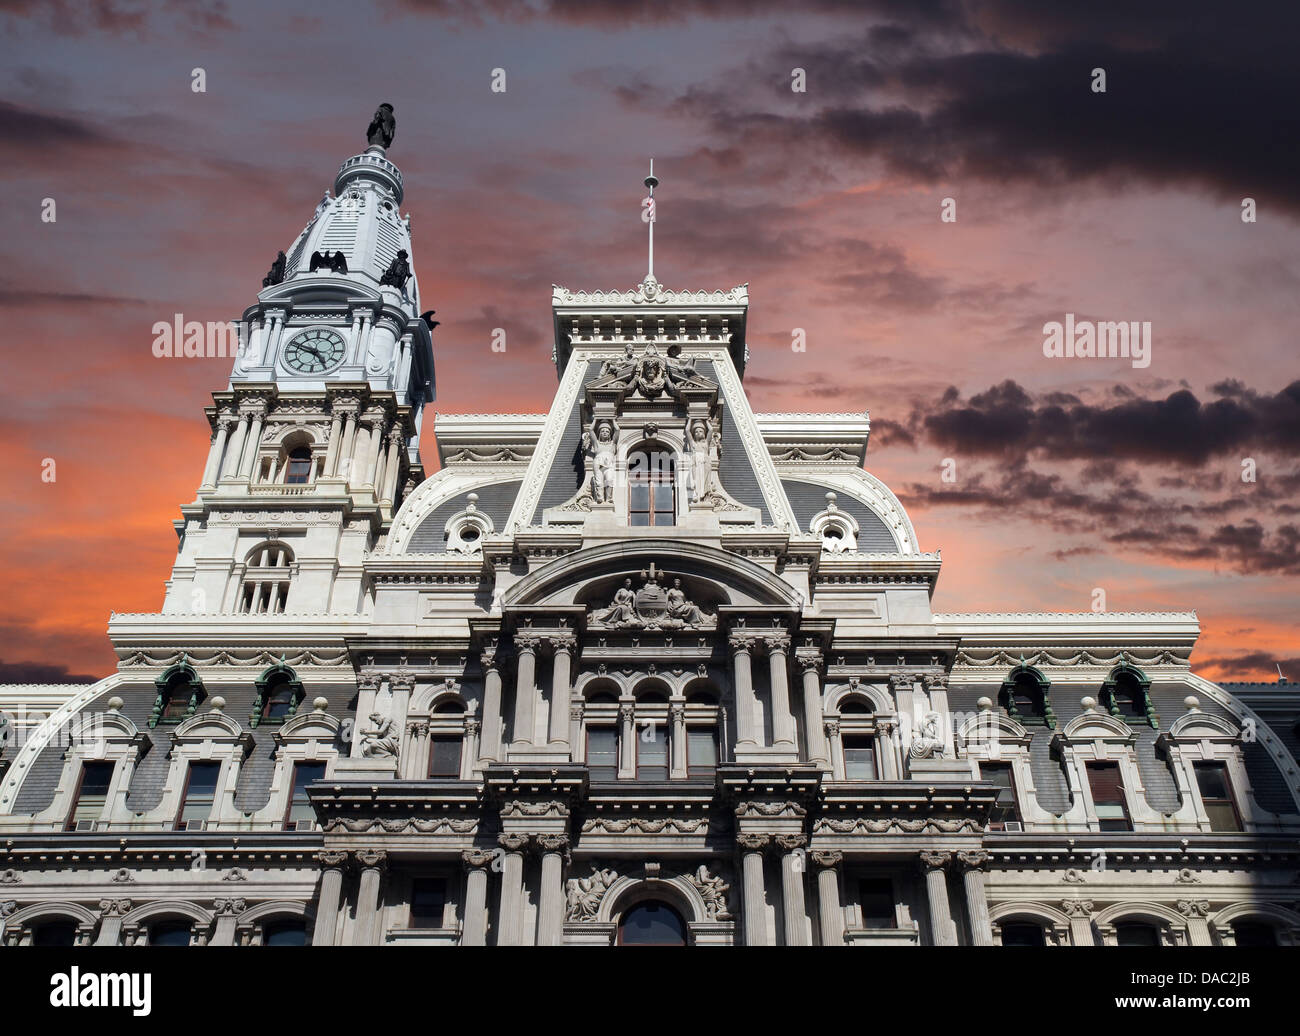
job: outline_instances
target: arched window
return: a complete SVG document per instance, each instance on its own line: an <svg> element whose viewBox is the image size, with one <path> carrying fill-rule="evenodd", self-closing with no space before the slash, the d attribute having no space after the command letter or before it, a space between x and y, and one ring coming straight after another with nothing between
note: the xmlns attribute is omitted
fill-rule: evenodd
<svg viewBox="0 0 1300 1036"><path fill-rule="evenodd" d="M76 945L77 927L76 922L68 920L54 920L44 922L35 927L33 934L33 945L51 947L70 947Z"/></svg>
<svg viewBox="0 0 1300 1036"><path fill-rule="evenodd" d="M239 607L240 612L248 614L280 614L285 611L290 582L292 578L294 557L292 550L284 544L276 542L265 542L253 548L247 556L245 577Z"/></svg>
<svg viewBox="0 0 1300 1036"><path fill-rule="evenodd" d="M1050 683L1040 671L1022 661L1009 672L1001 687L999 694L999 704L1005 709L1010 718L1024 725L1044 725L1050 728L1056 728L1056 721L1048 695Z"/></svg>
<svg viewBox="0 0 1300 1036"><path fill-rule="evenodd" d="M308 938L305 924L301 919L293 918L285 918L269 921L263 927L263 946L303 946L308 945Z"/></svg>
<svg viewBox="0 0 1300 1036"><path fill-rule="evenodd" d="M256 682L257 693L249 726L255 728L261 725L278 725L295 715L305 695L305 689L292 669L282 663L267 669Z"/></svg>
<svg viewBox="0 0 1300 1036"><path fill-rule="evenodd" d="M309 483L313 465L310 447L305 446L299 446L288 453L285 475L285 485L303 485Z"/></svg>
<svg viewBox="0 0 1300 1036"><path fill-rule="evenodd" d="M683 946L687 944L687 932L686 925L677 911L667 904L657 901L643 901L630 908L623 916L618 929L618 941L620 945L640 945Z"/></svg>
<svg viewBox="0 0 1300 1036"><path fill-rule="evenodd" d="M842 762L843 780L875 780L881 777L882 766L879 754L878 734L873 704L861 694L851 693L841 700L837 709L839 715L838 732L839 752Z"/></svg>
<svg viewBox="0 0 1300 1036"><path fill-rule="evenodd" d="M1101 702L1111 715L1129 722L1137 721L1144 722L1153 728L1158 728L1159 722L1149 691L1151 681L1142 671L1128 662L1126 657L1108 676L1102 686L1099 696Z"/></svg>
<svg viewBox="0 0 1300 1036"><path fill-rule="evenodd" d="M196 672L188 663L183 661L170 668L155 681L157 694L148 724L151 728L160 724L176 724L193 715L199 702L206 696L202 683Z"/></svg>
<svg viewBox="0 0 1300 1036"><path fill-rule="evenodd" d="M1160 933L1158 927L1152 924L1143 922L1126 922L1115 925L1116 941L1117 946L1148 947L1157 947L1161 945Z"/></svg>
<svg viewBox="0 0 1300 1036"><path fill-rule="evenodd" d="M152 925L149 930L148 941L150 946L189 946L191 942L191 933L192 925L190 921L169 920L158 922Z"/></svg>
<svg viewBox="0 0 1300 1036"><path fill-rule="evenodd" d="M675 524L676 506L675 456L669 451L642 447L628 455L628 513L630 526L671 526Z"/></svg>
<svg viewBox="0 0 1300 1036"><path fill-rule="evenodd" d="M1257 947L1261 946L1274 947L1279 945L1276 932L1272 925L1256 921L1234 921L1232 928L1236 946Z"/></svg>
<svg viewBox="0 0 1300 1036"><path fill-rule="evenodd" d="M722 756L719 735L724 714L719 704L719 696L716 689L705 683L687 689L685 711L686 737L686 777L712 780Z"/></svg>
<svg viewBox="0 0 1300 1036"><path fill-rule="evenodd" d="M1001 924L1001 944L1005 946L1045 947L1046 943L1044 929L1040 924L1026 921L1018 921Z"/></svg>

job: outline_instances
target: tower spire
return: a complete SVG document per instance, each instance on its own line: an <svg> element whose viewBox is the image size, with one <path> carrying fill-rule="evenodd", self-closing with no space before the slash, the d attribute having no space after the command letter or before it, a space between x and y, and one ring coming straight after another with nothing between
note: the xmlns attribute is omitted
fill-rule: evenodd
<svg viewBox="0 0 1300 1036"><path fill-rule="evenodd" d="M655 282L653 266L654 258L654 225L656 221L656 205L654 195L654 191L660 182L653 172L653 158L650 158L650 174L645 178L644 183L649 193L642 201L642 220L648 224L648 272L645 281L649 285Z"/></svg>

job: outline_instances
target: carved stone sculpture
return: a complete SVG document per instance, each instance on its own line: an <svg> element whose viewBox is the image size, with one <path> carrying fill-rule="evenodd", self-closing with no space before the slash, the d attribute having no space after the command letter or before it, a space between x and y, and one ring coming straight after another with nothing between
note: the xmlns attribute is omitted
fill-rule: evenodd
<svg viewBox="0 0 1300 1036"><path fill-rule="evenodd" d="M927 759L942 755L944 744L943 740L939 736L939 727L942 718L938 712L931 711L925 714L917 734L913 736L909 750L909 756L914 759Z"/></svg>
<svg viewBox="0 0 1300 1036"><path fill-rule="evenodd" d="M373 712L368 716L372 725L362 731L362 756L376 758L397 758L399 753L399 741L391 717L386 717L377 712Z"/></svg>
<svg viewBox="0 0 1300 1036"><path fill-rule="evenodd" d="M707 864L701 864L690 880L699 892L704 901L707 917L711 920L725 921L733 918L728 908L727 893L730 887L720 876L710 876Z"/></svg>
<svg viewBox="0 0 1300 1036"><path fill-rule="evenodd" d="M589 877L569 879L566 884L566 920L571 921L591 921L597 916L601 902L607 890L618 877L617 872L612 869L603 869L592 863L592 873Z"/></svg>
<svg viewBox="0 0 1300 1036"><path fill-rule="evenodd" d="M583 447L589 453L592 471L591 484L591 499L597 503L608 503L612 501L617 463L613 429L609 421L603 421L583 433Z"/></svg>
<svg viewBox="0 0 1300 1036"><path fill-rule="evenodd" d="M714 627L717 621L716 616L709 614L688 599L679 579L674 579L672 588L665 590L659 583L662 573L652 567L642 572L643 586L639 591L633 592L631 578L626 579L616 592L610 607L592 610L590 621L592 625L620 629L674 629Z"/></svg>

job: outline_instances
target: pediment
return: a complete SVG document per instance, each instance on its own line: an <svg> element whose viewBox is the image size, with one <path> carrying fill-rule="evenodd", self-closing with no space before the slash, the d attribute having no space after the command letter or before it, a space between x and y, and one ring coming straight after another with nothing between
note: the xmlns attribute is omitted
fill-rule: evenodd
<svg viewBox="0 0 1300 1036"><path fill-rule="evenodd" d="M1242 730L1233 722L1222 717L1197 710L1187 712L1174 721L1169 730L1169 737L1180 740L1194 740L1202 738L1239 738Z"/></svg>
<svg viewBox="0 0 1300 1036"><path fill-rule="evenodd" d="M300 711L279 727L273 735L277 744L315 740L333 743L340 729L340 720L324 711L313 709L306 711Z"/></svg>
<svg viewBox="0 0 1300 1036"><path fill-rule="evenodd" d="M1060 734L1068 741L1079 741L1098 740L1131 742L1136 736L1134 732L1124 721L1096 709L1091 709L1084 712L1064 725Z"/></svg>
<svg viewBox="0 0 1300 1036"><path fill-rule="evenodd" d="M235 719L225 712L214 709L188 718L177 726L173 735L173 741L179 743L209 741L231 743L236 742L247 736L251 737Z"/></svg>

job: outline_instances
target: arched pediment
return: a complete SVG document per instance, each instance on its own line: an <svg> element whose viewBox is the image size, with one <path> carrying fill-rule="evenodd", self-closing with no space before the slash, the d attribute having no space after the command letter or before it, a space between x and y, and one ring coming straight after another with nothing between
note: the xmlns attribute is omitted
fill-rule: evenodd
<svg viewBox="0 0 1300 1036"><path fill-rule="evenodd" d="M1099 740L1132 742L1136 736L1132 729L1120 719L1101 711L1094 706L1069 721L1062 729L1062 734L1067 741L1092 741Z"/></svg>
<svg viewBox="0 0 1300 1036"><path fill-rule="evenodd" d="M1028 744L1031 736L1024 726L995 708L980 711L964 720L956 731L958 743L963 745L990 742L1021 744Z"/></svg>
<svg viewBox="0 0 1300 1036"><path fill-rule="evenodd" d="M623 579L633 578L635 588L641 585L640 573L653 567L667 589L672 587L674 579L681 579L688 596L700 595L692 601L708 612L719 606L776 607L798 612L802 602L792 586L753 562L723 550L694 543L662 539L648 539L608 544L568 554L521 579L504 594L502 604L504 608L548 605L606 607Z"/></svg>
<svg viewBox="0 0 1300 1036"><path fill-rule="evenodd" d="M1185 713L1172 723L1169 732L1170 737L1179 740L1196 740L1202 738L1218 739L1227 738L1235 739L1241 735L1241 729L1229 720L1197 709Z"/></svg>
<svg viewBox="0 0 1300 1036"><path fill-rule="evenodd" d="M231 743L241 740L245 734L241 725L225 712L212 709L206 712L190 717L177 726L173 738L176 743L211 741Z"/></svg>

